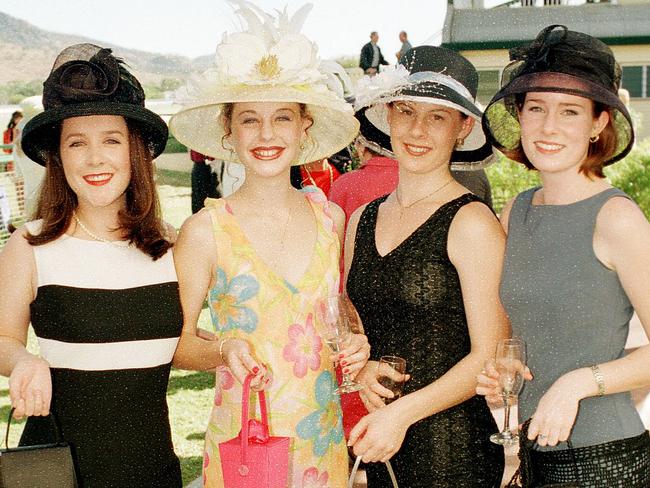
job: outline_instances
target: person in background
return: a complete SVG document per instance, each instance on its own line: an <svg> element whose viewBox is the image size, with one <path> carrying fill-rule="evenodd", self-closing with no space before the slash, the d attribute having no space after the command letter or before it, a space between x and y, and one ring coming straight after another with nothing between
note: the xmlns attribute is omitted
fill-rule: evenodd
<svg viewBox="0 0 650 488"><path fill-rule="evenodd" d="M374 31L370 35L370 41L362 47L360 55L359 65L362 70L363 68L364 74L371 76L377 75L380 65L388 65L388 62L384 58L380 48L377 44L379 37L378 32Z"/></svg>
<svg viewBox="0 0 650 488"><path fill-rule="evenodd" d="M491 443L488 437L498 428L483 398L475 395L475 377L487 359L493 356L497 343L509 334L508 322L497 295L505 242L504 233L490 208L456 181L450 171L451 161L464 161L467 167L482 167L493 158L493 152L480 127L481 110L475 101L479 76L471 63L455 51L433 46L419 46L407 52L396 71L380 73L357 97L357 107L369 106L365 115L374 126L390 136L392 148L399 165L399 181L396 190L358 209L350 219L347 230L345 256L347 293L357 310L372 349L372 358L356 379L367 386L360 394L370 413L359 421L350 434L349 445L367 463L368 488L386 488L391 482L383 462L390 459L400 485L415 488L499 487L505 460L502 447ZM379 357L391 354L405 359L410 379L404 385L404 395L385 405L393 393L379 384Z"/></svg>
<svg viewBox="0 0 650 488"><path fill-rule="evenodd" d="M190 150L190 157L193 163L191 178L191 206L193 214L198 212L204 205L206 198L218 198L221 196L219 192L219 179L218 174L214 172L208 161L214 161L214 158L202 154L194 150Z"/></svg>
<svg viewBox="0 0 650 488"><path fill-rule="evenodd" d="M618 96L621 70L610 47L594 37L555 24L542 30L533 42L511 52L511 64L505 68L503 88L493 97L484 114L483 124L490 142L510 158L538 172L543 185L521 193L505 206L500 219L508 235L500 297L512 323L513 333L525 340L530 371L518 402L520 419L529 422L526 442L521 442L524 463L521 472L532 486L566 486L646 488L650 485L650 439L631 398L630 390L650 386L650 345L645 345L626 355L624 350L631 318L635 310L647 334L650 330L650 249L650 224L638 206L622 191L612 187L604 176L603 168L624 158L632 148L635 136L630 115ZM477 392L494 401L501 393L494 363L488 363L486 371L478 376Z"/></svg>
<svg viewBox="0 0 650 488"><path fill-rule="evenodd" d="M145 94L139 82L109 50L88 43L70 46L60 53L44 85L42 113L33 117L23 129L21 143L24 154L47 169L34 219L13 234L0 254L0 283L11 283L0 291L0 374L9 376L9 393L16 418L28 416L20 445L38 445L57 441L51 420L58 422L63 440L72 445L80 486L97 488L128 487L181 488L180 463L173 450L166 395L171 363L182 328L182 314L172 253L174 232L161 220L152 162L165 148L168 132L165 121L144 107ZM30 321L39 340L40 356L25 349ZM54 419L44 418L52 411Z"/></svg>
<svg viewBox="0 0 650 488"><path fill-rule="evenodd" d="M3 133L3 144L7 145L12 144L17 135L16 130L17 126L23 118L23 113L20 111L14 111L12 114L6 130ZM5 153L9 154L13 151L9 148L10 149L5 148L4 151Z"/></svg>
<svg viewBox="0 0 650 488"><path fill-rule="evenodd" d="M408 40L408 37L406 31L401 31L399 34L399 39L401 43L401 47L399 51L396 53L396 57L398 62L405 53L412 48L411 44Z"/></svg>
<svg viewBox="0 0 650 488"><path fill-rule="evenodd" d="M344 224L344 213L315 186L297 190L290 184L290 167L324 159L349 144L359 129L351 107L338 94L327 87L315 45L299 32L310 5L306 5L290 19L286 11L265 15L264 32L258 30L261 12L241 1L238 8L247 30L225 35L216 50L215 67L207 72L200 85L204 88L169 120L171 131L182 144L219 159L242 163L247 175L239 189L225 198L207 201L206 207L183 223L175 253L184 315L184 328L174 361L179 368L216 371L215 399L206 434L203 467L205 488L222 488L224 480L219 444L239 435L243 383L248 374L254 374L253 387L267 391L270 430L274 435L291 437L289 487L325 484L332 488L343 488L347 485L348 465L332 354L318 332L317 303L340 292L339 258ZM370 352L366 337L353 333L351 341L335 358L353 374L364 366ZM217 340L210 340L197 333L197 322L207 296Z"/></svg>

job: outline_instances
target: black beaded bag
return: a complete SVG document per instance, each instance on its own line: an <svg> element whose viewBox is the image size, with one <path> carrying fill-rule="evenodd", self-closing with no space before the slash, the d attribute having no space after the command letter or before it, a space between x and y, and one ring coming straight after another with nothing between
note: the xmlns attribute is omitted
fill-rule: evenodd
<svg viewBox="0 0 650 488"><path fill-rule="evenodd" d="M57 437L57 443L13 448L8 447L9 431L14 410L12 408L8 419L5 440L5 449L0 449L0 488L78 488L72 455L70 446L63 441L60 431L54 417L50 415Z"/></svg>
<svg viewBox="0 0 650 488"><path fill-rule="evenodd" d="M646 488L650 487L650 438L647 431L638 436L586 447L574 448L571 441L567 441L568 449L553 451L535 451L536 442L527 439L529 420L523 424L519 434L519 453L520 465L506 488L599 488L603 487Z"/></svg>

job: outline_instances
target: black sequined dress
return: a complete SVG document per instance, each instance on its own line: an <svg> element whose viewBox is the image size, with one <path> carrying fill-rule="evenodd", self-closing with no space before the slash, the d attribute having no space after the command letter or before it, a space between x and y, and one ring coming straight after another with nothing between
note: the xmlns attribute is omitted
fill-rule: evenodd
<svg viewBox="0 0 650 488"><path fill-rule="evenodd" d="M384 355L395 355L405 358L411 378L404 387L405 395L433 383L470 352L470 341L458 274L447 256L447 237L452 220L462 206L481 199L471 194L466 194L443 205L425 222L394 250L382 257L376 249L375 230L379 205L388 197L382 197L369 204L362 214L357 229L353 259L347 283L347 292L359 313L372 348L372 360ZM391 460L399 485L411 488L424 487L431 488L498 487L502 477L504 462L503 449L488 440L498 429L483 398L476 396L463 403L415 423L409 429L401 449ZM367 466L368 488L388 488L392 485L385 466L378 462ZM481 252L469 248L467 252Z"/></svg>

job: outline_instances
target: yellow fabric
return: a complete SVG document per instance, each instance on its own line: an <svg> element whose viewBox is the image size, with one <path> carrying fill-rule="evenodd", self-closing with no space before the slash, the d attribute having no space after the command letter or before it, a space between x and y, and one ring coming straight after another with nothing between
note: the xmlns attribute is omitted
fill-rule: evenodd
<svg viewBox="0 0 650 488"><path fill-rule="evenodd" d="M219 338L233 337L246 339L252 346L256 357L270 368L273 374L273 384L266 392L269 411L270 435L292 437L289 459L289 488L344 488L347 483L348 465L339 396L333 393L337 385L329 350L319 337L314 322L314 307L316 299L337 293L339 285L339 264L340 244L328 211L326 198L319 189L305 189L305 196L313 209L318 226L317 241L308 269L298 283L290 284L271 270L259 257L239 226L230 208L223 199L206 201L211 214L218 257L216 284L209 292L209 301L213 324ZM215 399L206 434L204 458L204 487L221 488L223 484L218 444L238 436L241 426L241 387L227 368L217 368ZM259 413L256 395L251 395L251 403Z"/></svg>

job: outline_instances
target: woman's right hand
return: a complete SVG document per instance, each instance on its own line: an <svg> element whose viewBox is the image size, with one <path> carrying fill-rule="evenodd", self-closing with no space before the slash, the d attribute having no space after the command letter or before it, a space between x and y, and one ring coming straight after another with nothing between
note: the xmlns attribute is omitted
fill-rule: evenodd
<svg viewBox="0 0 650 488"><path fill-rule="evenodd" d="M397 382L401 382L409 380L411 375L400 373L387 364L376 361L368 361L362 370L356 376L355 381L365 386L365 388L359 392L362 400L368 411L372 412L385 406L385 399L394 397L393 392L380 384L378 380L381 376L386 376Z"/></svg>
<svg viewBox="0 0 650 488"><path fill-rule="evenodd" d="M267 369L265 365L259 362L254 356L248 341L242 339L226 338L221 346L221 351L222 359L233 375L242 385L249 374L255 375L251 382L251 388L255 391L259 391L267 389L271 385L272 379L272 375L271 371Z"/></svg>
<svg viewBox="0 0 650 488"><path fill-rule="evenodd" d="M487 401L490 405L501 406L503 405L502 387L499 381L500 376L494 360L487 360L483 369L477 376L477 380L476 393L485 397ZM524 367L523 376L525 380L529 381L534 379L530 370L527 366Z"/></svg>
<svg viewBox="0 0 650 488"><path fill-rule="evenodd" d="M47 416L49 412L52 394L52 385L49 364L43 359L36 356L30 355L15 364L9 379L9 387L11 403L14 410L14 418L20 419L26 416Z"/></svg>

